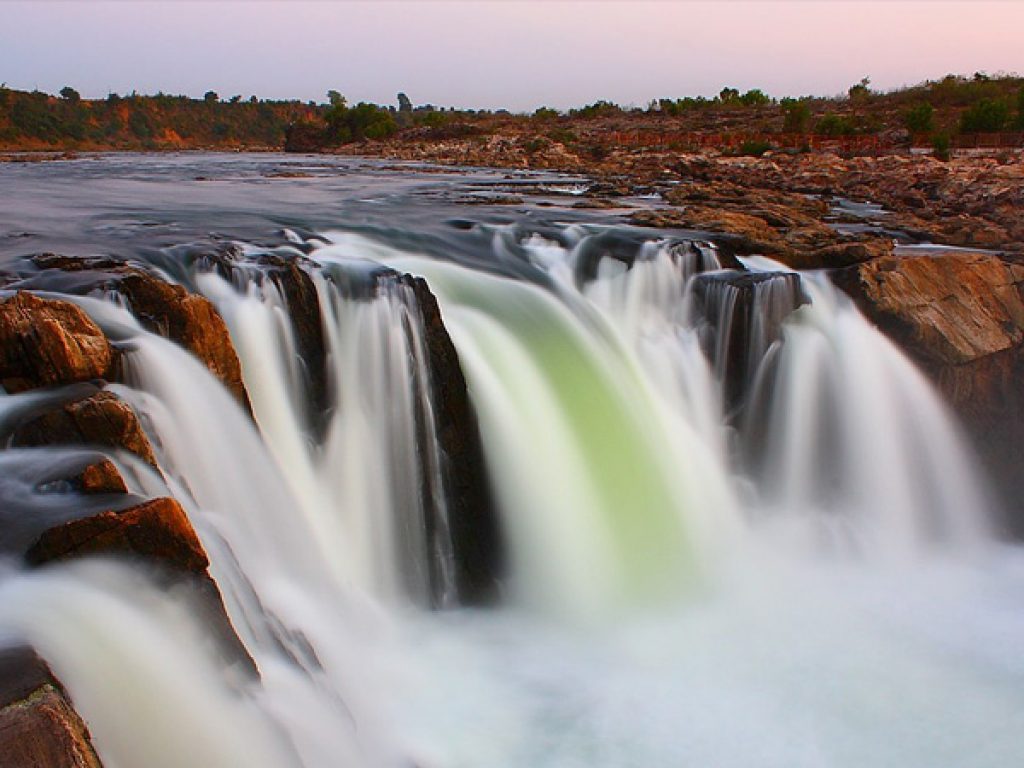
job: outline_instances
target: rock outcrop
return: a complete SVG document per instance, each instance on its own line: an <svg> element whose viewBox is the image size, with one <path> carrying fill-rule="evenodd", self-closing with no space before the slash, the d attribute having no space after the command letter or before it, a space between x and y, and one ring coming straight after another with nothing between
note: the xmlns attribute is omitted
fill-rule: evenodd
<svg viewBox="0 0 1024 768"><path fill-rule="evenodd" d="M100 768L100 762L93 748L88 729L75 710L66 692L47 666L30 648L0 649L0 765L4 768Z"/></svg>
<svg viewBox="0 0 1024 768"><path fill-rule="evenodd" d="M241 367L226 325L211 303L204 297L187 291L183 286L168 282L137 265L96 257L79 258L47 253L34 256L31 261L43 273L22 283L29 287L47 287L78 295L114 292L121 295L135 316L146 329L172 340L195 355L228 389L248 411L249 403L242 378Z"/></svg>
<svg viewBox="0 0 1024 768"><path fill-rule="evenodd" d="M498 582L505 569L505 551L496 507L489 481L476 413L469 398L466 382L455 347L445 327L436 298L422 278L402 275L400 279L413 290L421 314L432 379L431 385L437 434L443 456L442 471L448 503L448 520L456 564L456 584L461 602L471 604L491 602L497 598Z"/></svg>
<svg viewBox="0 0 1024 768"><path fill-rule="evenodd" d="M11 444L21 447L34 447L48 445L88 445L123 449L133 453L155 468L157 464L153 449L134 410L116 395L108 391L99 391L94 394L74 399L24 419L15 427L11 435Z"/></svg>
<svg viewBox="0 0 1024 768"><path fill-rule="evenodd" d="M1024 265L989 254L955 252L940 253L879 259L832 273L834 282L854 299L865 315L914 358L940 389L968 429L1013 512L1008 524L1015 534L1024 534L1024 476L1020 471L1024 457L1024 323Z"/></svg>
<svg viewBox="0 0 1024 768"><path fill-rule="evenodd" d="M178 502L170 498L157 498L118 512L110 511L68 522L47 530L26 553L26 559L30 564L35 565L94 554L118 554L135 556L192 574L205 574L209 561L184 511Z"/></svg>
<svg viewBox="0 0 1024 768"><path fill-rule="evenodd" d="M110 377L115 359L114 352L100 328L78 307L67 301L40 298L29 292L20 291L12 297L0 301L0 384L11 394L30 389Z"/></svg>

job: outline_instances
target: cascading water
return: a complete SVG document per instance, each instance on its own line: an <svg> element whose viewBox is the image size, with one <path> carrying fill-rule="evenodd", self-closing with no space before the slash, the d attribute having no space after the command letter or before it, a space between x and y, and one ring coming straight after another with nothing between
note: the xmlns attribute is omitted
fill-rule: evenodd
<svg viewBox="0 0 1024 768"><path fill-rule="evenodd" d="M1024 667L1012 645L1024 636L1019 558L989 542L984 500L957 432L927 384L906 360L824 281L751 259L749 274L723 271L712 247L693 242L611 240L601 228L573 226L555 234L477 225L514 277L437 258L380 238L336 232L308 244L325 346L326 414L310 412L307 368L286 293L261 269L255 245L229 276L197 265L184 278L217 304L239 352L255 424L201 364L169 342L142 330L123 307L89 298L77 300L126 350L127 383L115 389L145 417L163 477L122 456L141 494L171 493L184 504L207 550L232 621L260 671L259 681L221 666L186 607L123 565L87 564L30 575L10 573L0 586L7 610L0 629L31 641L51 662L90 724L106 765L505 766L1006 766L1024 754ZM370 279L371 290L352 288L384 267L423 276L436 296L467 378L511 557L502 607L489 611L424 611L428 604L454 607L456 567L435 404L421 315L406 282Z"/></svg>

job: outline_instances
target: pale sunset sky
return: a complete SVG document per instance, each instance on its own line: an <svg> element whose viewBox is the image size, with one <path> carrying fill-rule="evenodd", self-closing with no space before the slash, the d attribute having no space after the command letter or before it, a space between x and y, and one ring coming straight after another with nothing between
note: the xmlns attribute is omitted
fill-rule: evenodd
<svg viewBox="0 0 1024 768"><path fill-rule="evenodd" d="M201 95L212 88L224 98L233 95L323 100L327 89L338 89L352 101L393 102L397 91L406 91L415 103L522 110L544 105L562 108L603 99L640 106L652 98L717 93L722 87L761 88L774 96L839 93L864 76L871 76L873 87L892 88L951 73L1024 72L1024 1L826 0L773 1L555 2L505 0L336 2L88 2L24 2L0 0L0 80L13 88L54 92L69 84L88 97L104 97L109 91Z"/></svg>

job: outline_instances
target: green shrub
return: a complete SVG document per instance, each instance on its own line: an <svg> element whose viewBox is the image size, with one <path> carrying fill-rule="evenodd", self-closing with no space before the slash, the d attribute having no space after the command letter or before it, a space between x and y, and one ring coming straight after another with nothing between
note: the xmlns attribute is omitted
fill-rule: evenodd
<svg viewBox="0 0 1024 768"><path fill-rule="evenodd" d="M832 113L828 113L821 118L817 123L815 127L815 133L822 135L835 137L842 136L851 136L856 134L856 126L850 118Z"/></svg>
<svg viewBox="0 0 1024 768"><path fill-rule="evenodd" d="M539 107L534 112L532 117L538 120L545 121L556 119L560 113L554 109L546 107Z"/></svg>
<svg viewBox="0 0 1024 768"><path fill-rule="evenodd" d="M997 132L1005 128L1009 121L1010 111L1005 101L985 98L980 100L965 111L961 116L959 125L961 132L967 133L990 132Z"/></svg>
<svg viewBox="0 0 1024 768"><path fill-rule="evenodd" d="M746 140L739 147L736 154L743 156L750 156L759 157L774 148L769 142L762 140Z"/></svg>
<svg viewBox="0 0 1024 768"><path fill-rule="evenodd" d="M810 107L805 101L789 98L782 100L781 105L784 116L783 131L787 133L806 133L810 121L811 115Z"/></svg>
<svg viewBox="0 0 1024 768"><path fill-rule="evenodd" d="M933 117L934 111L930 103L926 102L922 102L908 109L904 116L904 122L908 130L913 134L923 134L931 132L934 128L934 121Z"/></svg>
<svg viewBox="0 0 1024 768"><path fill-rule="evenodd" d="M932 140L933 154L935 158L944 161L950 160L950 137L948 133L944 131L933 133Z"/></svg>

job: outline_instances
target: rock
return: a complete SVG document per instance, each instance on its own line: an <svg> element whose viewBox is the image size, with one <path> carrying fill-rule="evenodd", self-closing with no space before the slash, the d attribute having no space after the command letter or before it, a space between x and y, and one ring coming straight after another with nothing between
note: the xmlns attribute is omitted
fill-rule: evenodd
<svg viewBox="0 0 1024 768"><path fill-rule="evenodd" d="M917 357L934 365L959 365L1017 346L1024 338L1024 302L1021 297L1021 285L1024 281L1024 267L1006 262L993 255L958 252L949 252L936 255L884 258L834 273L833 280L855 299L864 312Z"/></svg>
<svg viewBox="0 0 1024 768"><path fill-rule="evenodd" d="M70 302L41 298L23 290L0 302L0 383L10 394L30 389L110 377L115 359L110 344L98 326L79 308Z"/></svg>
<svg viewBox="0 0 1024 768"><path fill-rule="evenodd" d="M38 414L33 414L19 422L11 434L12 445L23 447L53 445L82 444L124 449L137 455L156 469L157 462L151 445L134 410L112 392L100 391L94 394L69 401Z"/></svg>
<svg viewBox="0 0 1024 768"><path fill-rule="evenodd" d="M794 269L817 269L846 267L891 255L893 250L892 240L873 237L854 241L842 242L807 251L793 251L779 256L779 260Z"/></svg>
<svg viewBox="0 0 1024 768"><path fill-rule="evenodd" d="M46 531L26 552L26 562L36 565L92 554L119 554L139 556L148 561L156 561L180 571L204 575L209 564L208 558L185 513L178 502L171 498L158 498L122 511L107 511L85 518L68 522Z"/></svg>
<svg viewBox="0 0 1024 768"><path fill-rule="evenodd" d="M469 397L466 384L456 350L446 329L436 299L423 278L402 275L400 279L415 295L422 318L432 380L431 384L437 433L444 460L442 471L448 503L448 520L455 558L457 590L462 604L478 604L492 602L498 597L498 581L504 574L506 555L496 507L489 482L477 417Z"/></svg>
<svg viewBox="0 0 1024 768"><path fill-rule="evenodd" d="M146 329L172 340L192 353L219 379L246 409L250 410L241 372L241 367L225 324L213 306L205 297L188 292L183 286L171 283L137 265L100 257L74 257L46 253L33 256L31 261L42 273L23 283L79 295L102 294L114 292L123 296L132 312Z"/></svg>
<svg viewBox="0 0 1024 768"><path fill-rule="evenodd" d="M833 281L853 298L864 314L913 358L938 387L970 433L1010 511L1006 528L1017 535L1024 535L1024 476L1019 472L1024 460L1024 341L1024 267L990 254L946 252L940 254L884 258L833 272Z"/></svg>
<svg viewBox="0 0 1024 768"><path fill-rule="evenodd" d="M717 271L696 276L692 285L697 309L703 316L706 330L700 334L702 345L721 381L725 404L731 410L741 404L770 345L781 337L782 323L788 315L806 302L799 275L791 272L765 272Z"/></svg>
<svg viewBox="0 0 1024 768"><path fill-rule="evenodd" d="M107 494L123 494L128 492L126 484L116 466L108 459L103 459L85 467L76 475L68 479L74 489L84 494L90 495Z"/></svg>
<svg viewBox="0 0 1024 768"><path fill-rule="evenodd" d="M74 709L66 692L45 663L28 647L0 650L0 767L9 768L100 768L101 764L94 750L88 728Z"/></svg>
<svg viewBox="0 0 1024 768"><path fill-rule="evenodd" d="M181 286L165 282L154 276L140 270L130 270L121 275L111 287L125 296L134 314L147 329L171 339L194 354L227 388L246 410L251 410L242 378L241 367L226 325L211 303L204 297L189 293Z"/></svg>

